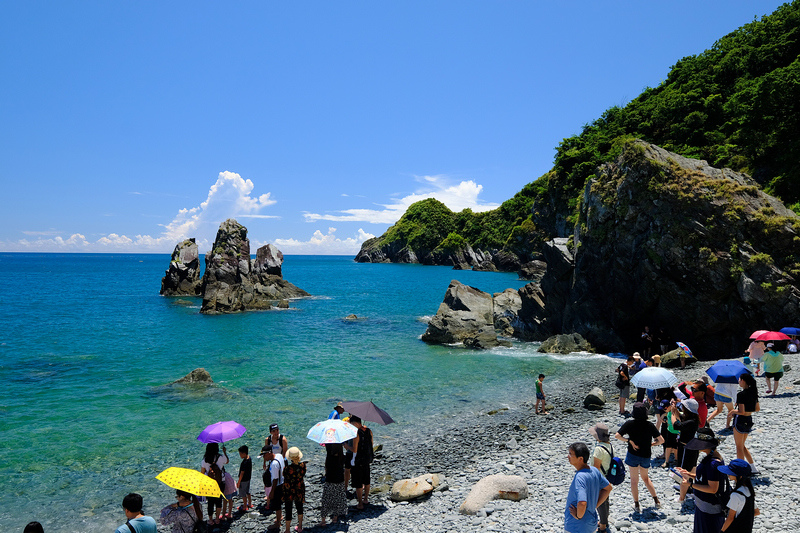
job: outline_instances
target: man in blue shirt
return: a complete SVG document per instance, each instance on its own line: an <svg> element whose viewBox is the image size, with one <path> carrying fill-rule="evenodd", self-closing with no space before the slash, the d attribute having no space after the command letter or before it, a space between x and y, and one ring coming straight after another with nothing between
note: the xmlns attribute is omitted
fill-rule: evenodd
<svg viewBox="0 0 800 533"><path fill-rule="evenodd" d="M570 445L568 449L568 461L577 470L569 489L565 509L565 520L564 525L566 533L594 533L598 528L597 506L607 499L612 487L602 473L596 468L587 464L590 456L589 448L583 442L577 442Z"/></svg>
<svg viewBox="0 0 800 533"><path fill-rule="evenodd" d="M332 412L329 415L328 419L341 419L340 415L344 412L344 409L341 401L334 408Z"/></svg>
<svg viewBox="0 0 800 533"><path fill-rule="evenodd" d="M131 493L124 497L122 504L127 520L127 522L116 529L114 533L157 533L157 526L155 521L152 517L146 516L142 513L143 499L141 495L135 493Z"/></svg>

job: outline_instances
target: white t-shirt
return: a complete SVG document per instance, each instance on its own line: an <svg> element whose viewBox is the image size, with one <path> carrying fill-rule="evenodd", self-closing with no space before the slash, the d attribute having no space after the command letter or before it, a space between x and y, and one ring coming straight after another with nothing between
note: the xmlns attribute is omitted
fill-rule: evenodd
<svg viewBox="0 0 800 533"><path fill-rule="evenodd" d="M221 469L228 463L228 459L224 455L220 455L216 462L217 466ZM204 472L209 473L211 465L203 459L201 466Z"/></svg>
<svg viewBox="0 0 800 533"><path fill-rule="evenodd" d="M273 460L268 462L268 466L270 473L270 479L278 479L278 485L282 485L284 482L283 472L284 468L284 457L280 454L275 454Z"/></svg>
<svg viewBox="0 0 800 533"><path fill-rule="evenodd" d="M715 383L715 390L717 394L731 398L732 401L735 400L738 389L738 384L734 383Z"/></svg>
<svg viewBox="0 0 800 533"><path fill-rule="evenodd" d="M746 498L751 496L749 488L743 486L731 492L727 507L735 512L735 515L738 515L743 509L746 502Z"/></svg>

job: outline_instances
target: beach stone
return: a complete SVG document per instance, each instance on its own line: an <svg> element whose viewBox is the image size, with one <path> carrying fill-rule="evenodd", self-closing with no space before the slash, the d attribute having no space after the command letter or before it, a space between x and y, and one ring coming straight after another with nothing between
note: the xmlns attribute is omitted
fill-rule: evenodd
<svg viewBox="0 0 800 533"><path fill-rule="evenodd" d="M480 509L485 508L487 503L496 499L503 499L515 501L527 498L528 494L527 484L522 476L513 475L495 474L483 478L474 486L465 500L460 507L460 514L476 515Z"/></svg>
<svg viewBox="0 0 800 533"><path fill-rule="evenodd" d="M396 482L391 489L390 497L394 502L409 501L422 497L432 492L443 483L444 477L437 474L426 474L410 479L404 479Z"/></svg>
<svg viewBox="0 0 800 533"><path fill-rule="evenodd" d="M600 387L594 387L586 396L583 403L585 408L592 410L598 410L602 409L606 402L605 394Z"/></svg>

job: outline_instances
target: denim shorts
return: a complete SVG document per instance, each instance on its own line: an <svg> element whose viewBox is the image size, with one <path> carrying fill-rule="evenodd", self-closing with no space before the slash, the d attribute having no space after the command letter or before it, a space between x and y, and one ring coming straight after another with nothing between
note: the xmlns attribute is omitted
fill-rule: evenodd
<svg viewBox="0 0 800 533"><path fill-rule="evenodd" d="M727 403L732 403L733 399L715 392L714 396L714 400L718 402Z"/></svg>
<svg viewBox="0 0 800 533"><path fill-rule="evenodd" d="M535 393L538 400L545 400L545 397L543 393L537 392Z"/></svg>
<svg viewBox="0 0 800 533"><path fill-rule="evenodd" d="M624 462L627 466L632 467L639 467L647 469L651 466L651 457L642 457L634 455L628 451Z"/></svg>

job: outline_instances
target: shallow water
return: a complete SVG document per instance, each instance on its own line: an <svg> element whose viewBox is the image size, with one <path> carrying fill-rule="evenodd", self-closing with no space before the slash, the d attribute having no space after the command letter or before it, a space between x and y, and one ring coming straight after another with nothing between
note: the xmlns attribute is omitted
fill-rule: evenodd
<svg viewBox="0 0 800 533"><path fill-rule="evenodd" d="M258 450L271 422L278 422L292 445L299 445L311 461L320 458L318 446L305 438L307 429L326 417L337 400L371 400L388 411L398 423L376 429L376 441L409 438L423 424L434 423L439 418L494 408L532 396L534 376L544 372L554 387L571 372L600 363L593 357L558 357L538 353L530 342L483 352L427 345L418 339L425 329L424 317L434 315L452 278L491 293L525 285L514 274L458 271L445 267L354 263L350 257L286 256L283 276L315 296L292 302L292 309L219 316L200 316L198 298L164 298L157 295L169 255L0 254L0 377L6 386L0 402L0 474L6 482L0 497L0 531L19 531L30 519L42 522L48 532L66 530L65 521L78 520L80 531L110 531L125 520L119 505L125 493L140 492L151 515L171 500L173 492L153 477L169 466L197 468L204 448L195 438L206 425L221 420L237 420L249 429L245 436L229 443L235 473L239 463L234 449L243 444ZM209 394L163 386L200 366L209 371L217 385ZM348 322L342 318L352 313L363 319Z"/></svg>

